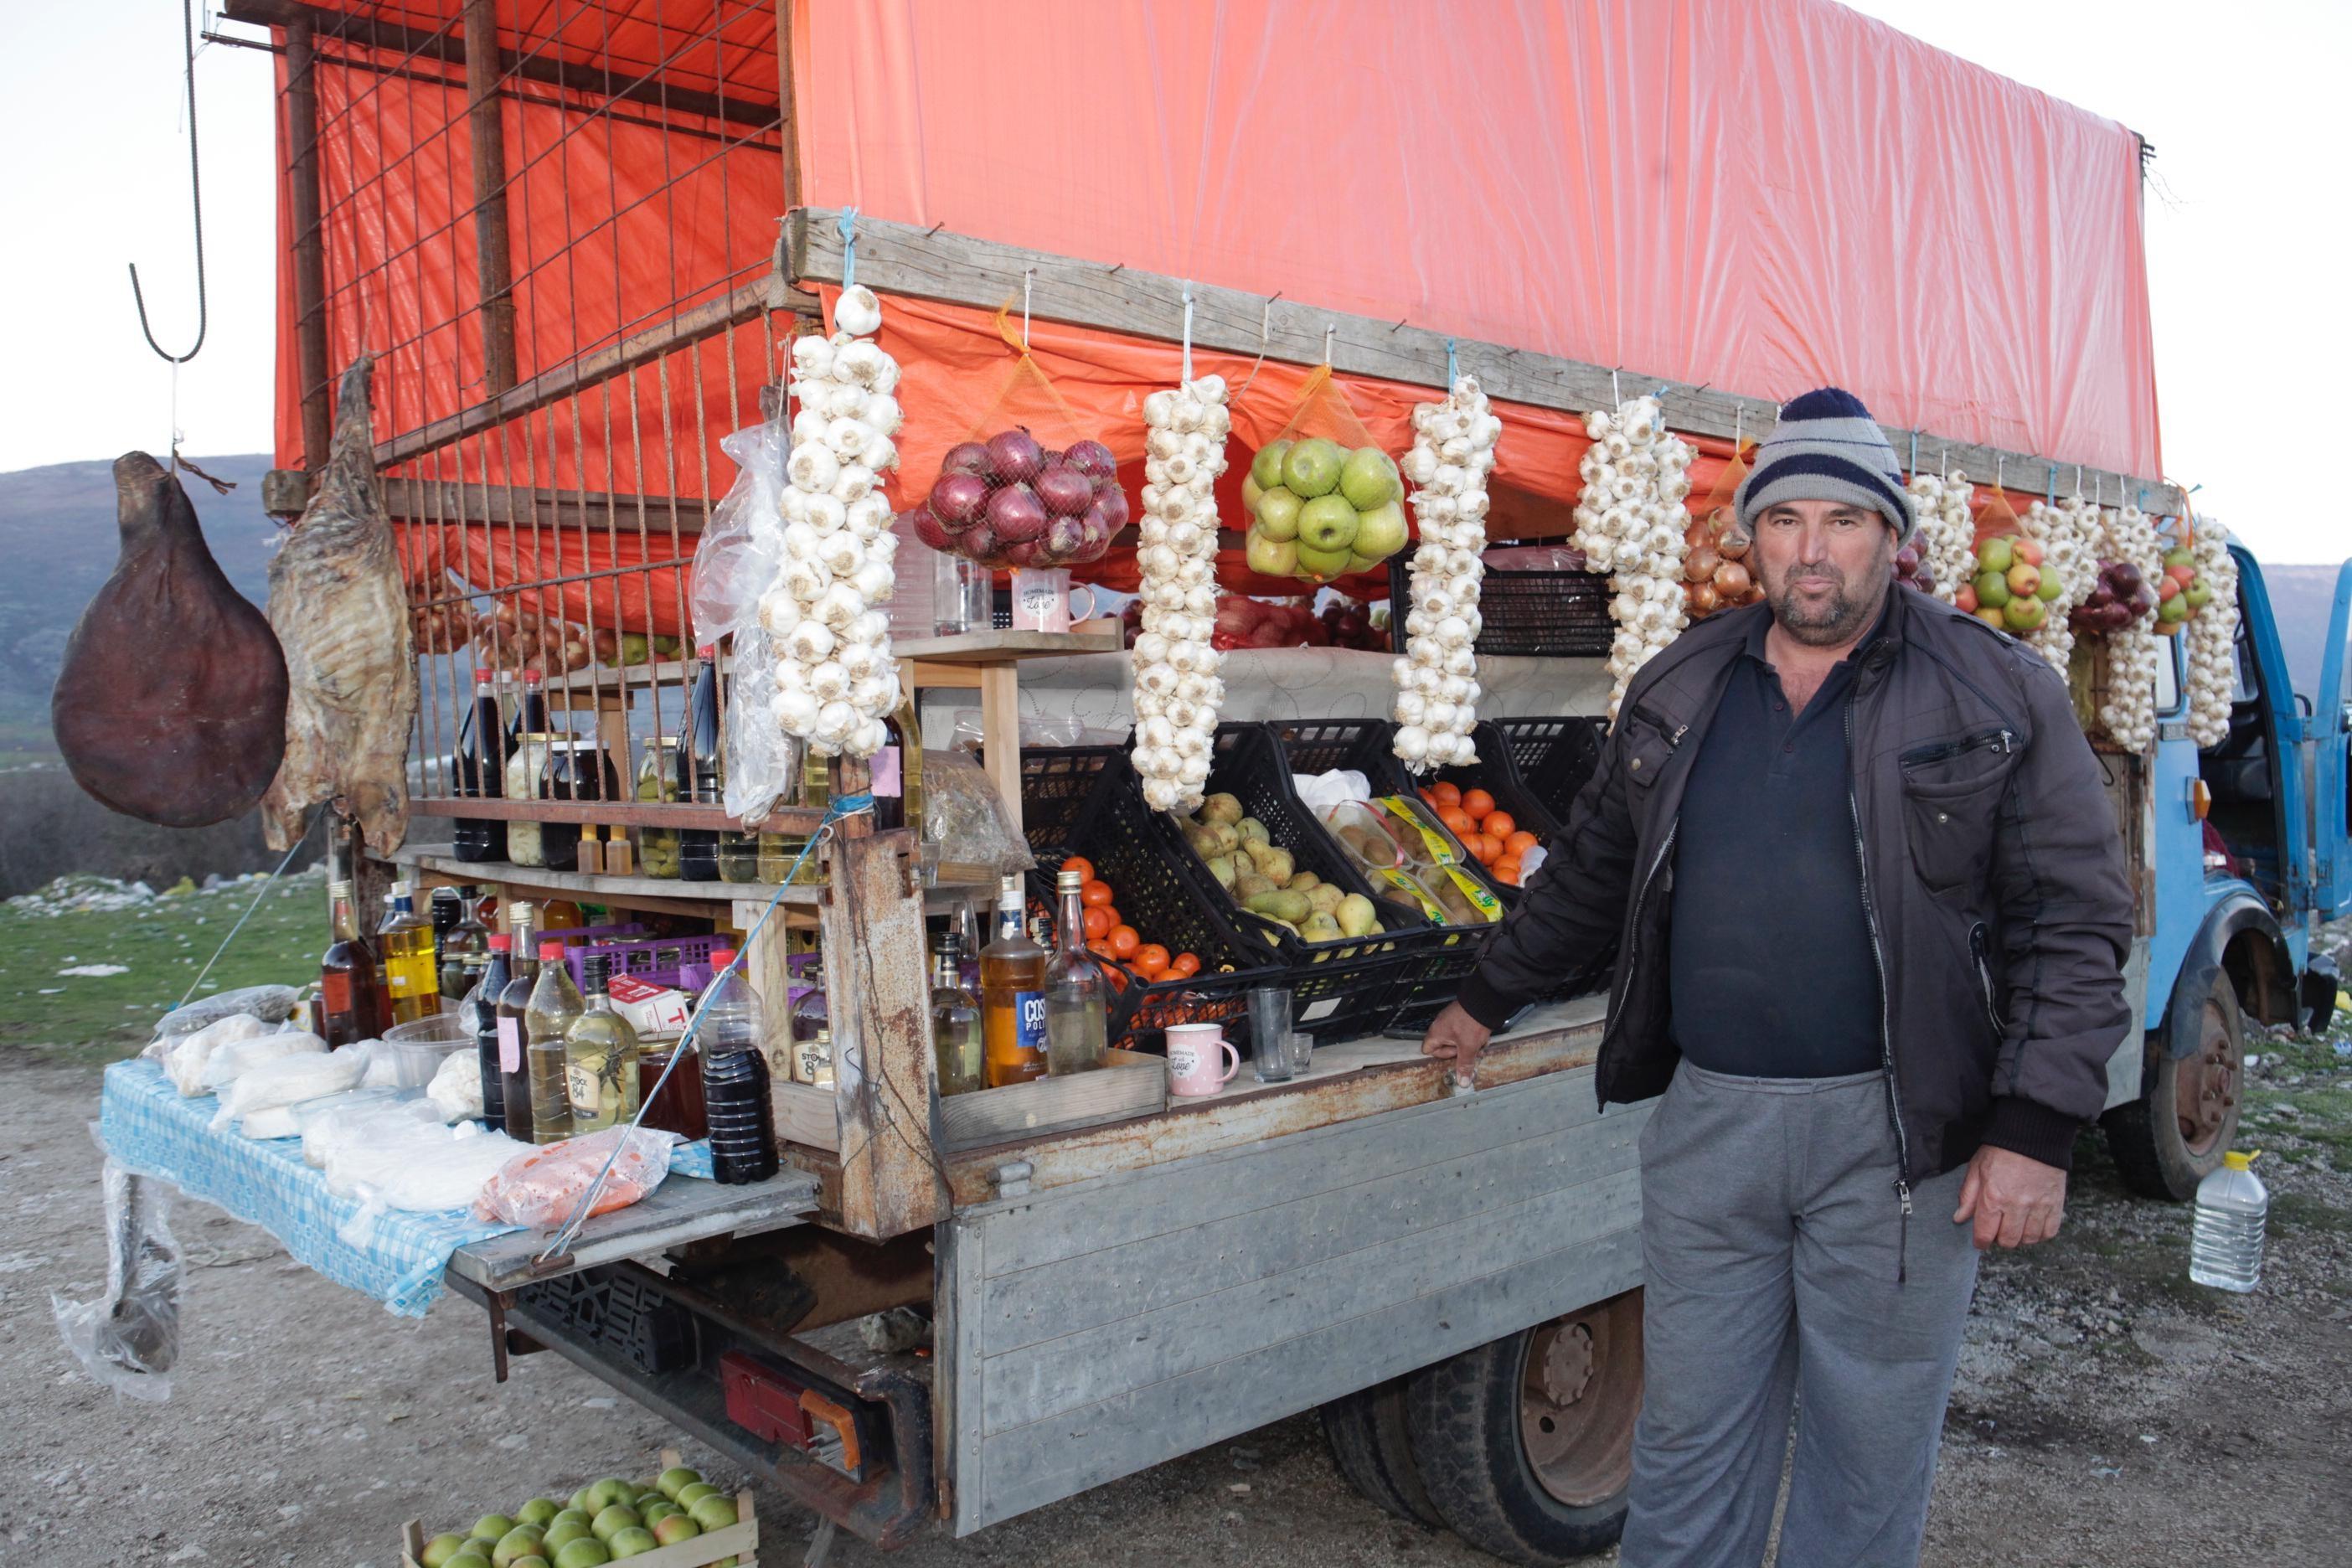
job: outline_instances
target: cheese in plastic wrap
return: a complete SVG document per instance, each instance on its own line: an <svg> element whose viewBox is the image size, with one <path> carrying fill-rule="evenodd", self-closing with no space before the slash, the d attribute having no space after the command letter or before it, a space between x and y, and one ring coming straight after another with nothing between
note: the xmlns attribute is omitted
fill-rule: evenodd
<svg viewBox="0 0 2352 1568"><path fill-rule="evenodd" d="M216 1131L249 1115L347 1090L355 1087L365 1066L364 1052L307 1050L265 1062L241 1072L223 1091L210 1127Z"/></svg>
<svg viewBox="0 0 2352 1568"><path fill-rule="evenodd" d="M222 1093L240 1077L257 1067L296 1054L326 1054L327 1043L318 1036L300 1031L283 1031L256 1035L224 1045L211 1052L196 1077L205 1092Z"/></svg>
<svg viewBox="0 0 2352 1568"><path fill-rule="evenodd" d="M233 1014L190 1034L171 1037L161 1058L165 1073L183 1097L194 1097L209 1091L202 1074L215 1052L227 1046L263 1035L271 1027L249 1014Z"/></svg>
<svg viewBox="0 0 2352 1568"><path fill-rule="evenodd" d="M361 1207L338 1228L339 1238L362 1247L373 1237L376 1216L386 1211L438 1212L467 1208L505 1165L532 1149L499 1132L488 1132L469 1122L452 1129L435 1125L406 1134L403 1139L357 1152L346 1158L341 1174L351 1182Z"/></svg>
<svg viewBox="0 0 2352 1568"><path fill-rule="evenodd" d="M444 1123L484 1117L486 1109L479 1055L474 1050L461 1049L448 1054L425 1089L425 1098L440 1113Z"/></svg>

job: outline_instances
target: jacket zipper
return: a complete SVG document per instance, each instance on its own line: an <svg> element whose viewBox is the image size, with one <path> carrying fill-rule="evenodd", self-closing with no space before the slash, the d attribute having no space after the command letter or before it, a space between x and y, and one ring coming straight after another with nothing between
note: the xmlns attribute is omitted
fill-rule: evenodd
<svg viewBox="0 0 2352 1568"><path fill-rule="evenodd" d="M1879 926L1872 896L1857 795L1852 779L1853 717L1857 693L1848 697L1843 720L1849 757L1849 804L1857 858L1858 880L1880 988L1882 1065L1885 1079L1889 1118L1896 1142L1898 1164L1895 1185L1900 1206L1897 1284L1907 1282L1907 1228L1913 1207L1907 1179L1908 1153L1891 1048L1891 1027L1887 1012L1887 981Z"/></svg>
<svg viewBox="0 0 2352 1568"><path fill-rule="evenodd" d="M1904 752L1898 760L1904 766L1948 760L1980 747L2006 755L2013 749L2013 731L2004 728L1959 741L1934 743Z"/></svg>
<svg viewBox="0 0 2352 1568"><path fill-rule="evenodd" d="M1633 909L1628 937L1624 992L1619 998L1621 1005L1624 995L1630 995L1638 978L1639 938L1647 899L1657 874L1678 835L1679 822L1678 817L1669 827L1666 835L1644 875ZM1667 737L1670 755L1677 747L1689 727L1686 723L1675 728ZM1622 1010L1622 1005L1612 1010L1611 1030Z"/></svg>
<svg viewBox="0 0 2352 1568"><path fill-rule="evenodd" d="M2001 1026L1985 950L1985 927L1979 923L1971 929L1971 956L1976 967L1987 1018L1997 1041L2001 1032Z"/></svg>

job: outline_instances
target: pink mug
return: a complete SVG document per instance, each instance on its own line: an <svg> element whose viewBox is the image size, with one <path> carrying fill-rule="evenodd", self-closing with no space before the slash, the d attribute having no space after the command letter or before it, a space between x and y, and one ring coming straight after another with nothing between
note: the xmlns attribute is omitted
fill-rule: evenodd
<svg viewBox="0 0 2352 1568"><path fill-rule="evenodd" d="M1239 1073L1239 1061L1236 1048L1225 1039L1218 1024L1173 1025L1165 1030L1170 1094L1176 1097L1202 1097L1216 1094ZM1217 1067L1217 1054L1221 1049L1230 1064L1220 1077Z"/></svg>
<svg viewBox="0 0 2352 1568"><path fill-rule="evenodd" d="M1012 574L1012 628L1060 633L1070 631L1075 621L1090 617L1095 607L1093 589L1085 585L1072 586L1068 568L1016 568ZM1084 609L1073 604L1073 595L1085 595Z"/></svg>

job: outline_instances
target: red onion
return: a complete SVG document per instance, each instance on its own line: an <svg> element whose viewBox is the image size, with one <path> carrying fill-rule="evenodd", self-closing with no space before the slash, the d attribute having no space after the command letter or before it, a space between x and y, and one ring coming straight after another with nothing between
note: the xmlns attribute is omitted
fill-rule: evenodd
<svg viewBox="0 0 2352 1568"><path fill-rule="evenodd" d="M971 473L986 478L991 474L991 461L988 448L981 443L967 441L951 447L942 459L941 473L957 472Z"/></svg>
<svg viewBox="0 0 2352 1568"><path fill-rule="evenodd" d="M961 469L943 472L930 491L929 505L941 525L952 531L960 531L982 517L989 498L988 482L976 473Z"/></svg>
<svg viewBox="0 0 2352 1568"><path fill-rule="evenodd" d="M917 538L931 549L943 551L950 549L952 542L950 533L943 525L929 503L919 504L901 515L901 520L908 523Z"/></svg>
<svg viewBox="0 0 2352 1568"><path fill-rule="evenodd" d="M2144 574L2137 563L2127 561L2118 561L2108 564L2105 574L2106 582L2119 599L2135 598L2145 584Z"/></svg>
<svg viewBox="0 0 2352 1568"><path fill-rule="evenodd" d="M997 489L990 497L986 510L986 520L1002 541L1010 543L1041 537L1049 522L1048 514L1034 490L1025 485L1013 484Z"/></svg>
<svg viewBox="0 0 2352 1568"><path fill-rule="evenodd" d="M1077 560L1086 561L1099 559L1107 551L1111 542L1111 532L1106 525L1097 521L1090 509L1087 516L1081 521L1085 535L1085 542Z"/></svg>
<svg viewBox="0 0 2352 1568"><path fill-rule="evenodd" d="M1129 519L1129 505L1123 491L1114 488L1106 491L1097 492L1084 514L1090 521L1097 522L1114 535L1127 525Z"/></svg>
<svg viewBox="0 0 2352 1568"><path fill-rule="evenodd" d="M1045 455L1041 447L1024 428L999 432L986 443L987 455L996 479L1009 483L1032 481L1045 468Z"/></svg>
<svg viewBox="0 0 2352 1568"><path fill-rule="evenodd" d="M1087 540L1086 525L1076 517L1062 516L1053 519L1044 538L1044 553L1056 561L1073 560L1079 554Z"/></svg>
<svg viewBox="0 0 2352 1568"><path fill-rule="evenodd" d="M1116 476L1116 459L1108 447L1101 442L1090 439L1082 439L1072 444L1064 455L1064 461L1091 479L1097 481L1113 481Z"/></svg>
<svg viewBox="0 0 2352 1568"><path fill-rule="evenodd" d="M983 563L992 560L999 549L999 542L993 531L984 520L973 525L955 540L955 548L971 559Z"/></svg>
<svg viewBox="0 0 2352 1568"><path fill-rule="evenodd" d="M1003 564L1018 568L1034 567L1042 562L1044 540L1031 539L1009 545L1003 552Z"/></svg>
<svg viewBox="0 0 2352 1568"><path fill-rule="evenodd" d="M1045 468L1034 480L1035 493L1050 513L1062 517L1075 517L1086 511L1095 498L1093 487L1087 476L1066 464L1055 464Z"/></svg>

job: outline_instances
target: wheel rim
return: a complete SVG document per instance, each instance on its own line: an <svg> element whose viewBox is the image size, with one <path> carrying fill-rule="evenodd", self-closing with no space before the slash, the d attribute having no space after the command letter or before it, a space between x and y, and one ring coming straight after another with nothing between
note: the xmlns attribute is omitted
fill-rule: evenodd
<svg viewBox="0 0 2352 1568"><path fill-rule="evenodd" d="M1631 1481L1633 1429L1642 1389L1641 1290L1636 1289L1539 1326L1528 1335L1520 1385L1520 1436L1530 1471L1546 1493L1565 1506L1588 1508L1614 1497Z"/></svg>
<svg viewBox="0 0 2352 1568"><path fill-rule="evenodd" d="M2237 1104L2239 1064L2222 1011L2218 1003L2209 999L2202 1012L2200 1040L2196 1055L2175 1064L2175 1112L2183 1145L2193 1158L2208 1156L2222 1142Z"/></svg>

